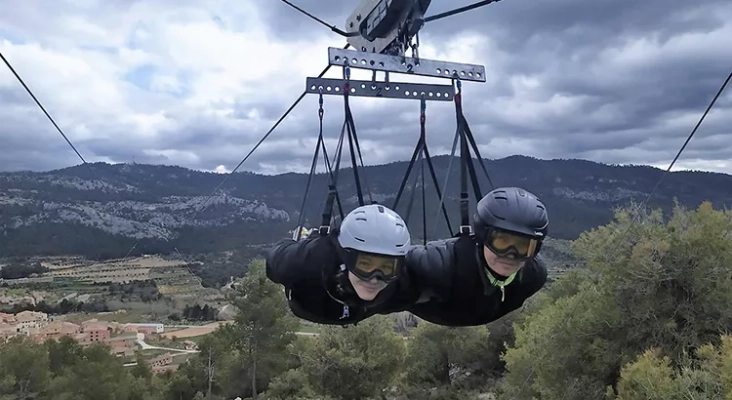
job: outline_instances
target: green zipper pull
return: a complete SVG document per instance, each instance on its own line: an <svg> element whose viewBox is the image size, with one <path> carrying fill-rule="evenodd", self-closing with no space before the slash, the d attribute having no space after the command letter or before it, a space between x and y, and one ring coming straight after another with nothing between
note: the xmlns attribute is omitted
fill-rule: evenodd
<svg viewBox="0 0 732 400"><path fill-rule="evenodd" d="M504 302L505 298L505 290L504 285L501 285L500 288L502 293L502 297L501 302Z"/></svg>

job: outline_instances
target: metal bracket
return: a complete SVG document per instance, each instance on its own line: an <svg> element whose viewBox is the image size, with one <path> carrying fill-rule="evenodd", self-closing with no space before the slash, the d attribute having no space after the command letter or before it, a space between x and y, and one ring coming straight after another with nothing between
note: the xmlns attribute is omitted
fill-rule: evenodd
<svg viewBox="0 0 732 400"><path fill-rule="evenodd" d="M361 52L330 47L328 51L329 57L329 64L341 66L347 65L352 68L356 68L426 76L453 79L455 75L463 81L486 82L485 67L481 65L449 62L436 60L418 59L407 57Z"/></svg>
<svg viewBox="0 0 732 400"><path fill-rule="evenodd" d="M422 100L423 94L425 100L438 101L452 101L454 96L454 87L451 85L445 85L410 83L383 82L371 81L349 80L350 90L349 96L401 99L418 100ZM346 80L340 79L308 77L306 89L307 93L317 94L321 93L325 95L343 95Z"/></svg>
<svg viewBox="0 0 732 400"><path fill-rule="evenodd" d="M389 47L398 37L396 29L386 37L382 38L376 38L372 43L361 36L348 37L347 42L352 45L355 49L368 52L380 53ZM363 0L362 2L346 20L345 32L357 32L362 20L368 16L379 4L383 0Z"/></svg>

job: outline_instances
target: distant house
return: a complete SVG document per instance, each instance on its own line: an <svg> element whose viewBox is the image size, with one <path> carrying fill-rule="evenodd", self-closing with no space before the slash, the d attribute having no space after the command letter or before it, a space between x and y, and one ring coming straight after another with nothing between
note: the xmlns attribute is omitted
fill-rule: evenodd
<svg viewBox="0 0 732 400"><path fill-rule="evenodd" d="M105 343L111 347L111 353L120 356L129 356L134 355L135 351L137 348L137 336L118 336L120 337L115 337L105 340Z"/></svg>
<svg viewBox="0 0 732 400"><path fill-rule="evenodd" d="M186 350L197 350L198 348L197 344L194 342L190 340L186 340L182 342Z"/></svg>
<svg viewBox="0 0 732 400"><path fill-rule="evenodd" d="M141 323L137 324L125 324L124 330L128 332L134 332L146 334L160 334L164 332L164 325L160 323Z"/></svg>
<svg viewBox="0 0 732 400"><path fill-rule="evenodd" d="M105 329L111 331L109 332L114 332L120 328L118 323L114 322L100 321L97 319L91 319L81 323L82 328L84 331L93 330L100 330Z"/></svg>
<svg viewBox="0 0 732 400"><path fill-rule="evenodd" d="M37 332L31 335L31 338L38 341L42 341L50 339L55 339L57 340L64 336L74 337L83 331L79 325L63 321L53 321L44 326L39 328Z"/></svg>
<svg viewBox="0 0 732 400"><path fill-rule="evenodd" d="M15 315L16 323L19 329L19 331L27 335L38 333L40 329L48 323L49 319L46 313L30 311L23 311Z"/></svg>
<svg viewBox="0 0 732 400"><path fill-rule="evenodd" d="M15 324L16 322L15 315L11 314L4 313L0 313L0 323L2 323Z"/></svg>
<svg viewBox="0 0 732 400"><path fill-rule="evenodd" d="M162 373L168 371L175 371L178 369L178 365L173 363L173 357L171 353L166 353L146 361L151 368L152 372L157 374Z"/></svg>

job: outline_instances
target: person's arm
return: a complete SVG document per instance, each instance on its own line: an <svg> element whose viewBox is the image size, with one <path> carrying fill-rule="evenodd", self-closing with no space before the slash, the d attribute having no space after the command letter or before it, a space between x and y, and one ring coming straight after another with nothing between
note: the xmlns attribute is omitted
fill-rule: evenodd
<svg viewBox="0 0 732 400"><path fill-rule="evenodd" d="M448 301L452 287L453 265L453 251L454 247L451 239L429 242L425 245L415 245L411 247L407 254L405 262L406 268L411 277L412 282L418 287L421 295L418 301L420 303L432 300Z"/></svg>
<svg viewBox="0 0 732 400"><path fill-rule="evenodd" d="M542 258L543 257L538 256L533 260L535 261L534 268L534 274L532 274L532 278L530 281L531 285L527 285L527 288L525 298L526 299L533 296L540 290L541 290L546 283L548 278L548 270L545 263Z"/></svg>
<svg viewBox="0 0 732 400"><path fill-rule="evenodd" d="M266 256L266 273L268 278L272 281L289 288L304 280L318 280L320 277L310 276L320 270L322 264L329 258L327 242L331 239L327 237L321 237L320 236L299 241L288 239L282 240L275 244Z"/></svg>

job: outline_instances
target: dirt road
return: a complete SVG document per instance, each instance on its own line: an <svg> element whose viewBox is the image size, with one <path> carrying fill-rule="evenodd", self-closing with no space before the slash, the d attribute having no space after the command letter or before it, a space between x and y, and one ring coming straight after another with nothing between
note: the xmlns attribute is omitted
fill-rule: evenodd
<svg viewBox="0 0 732 400"><path fill-rule="evenodd" d="M166 332L159 336L166 338L171 338L174 336L178 338L187 338L205 335L211 333L222 324L226 324L234 321L219 321L197 327L192 327L174 331Z"/></svg>

